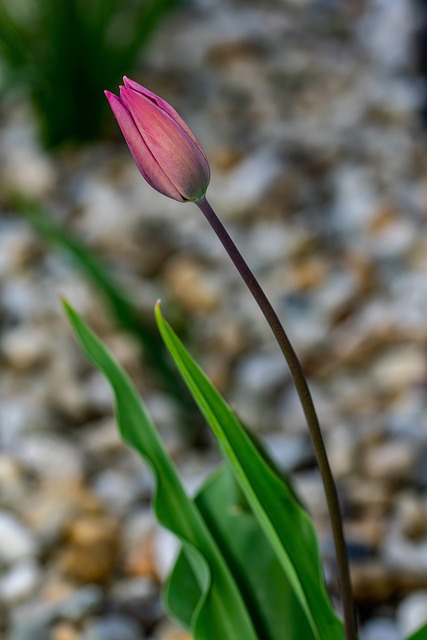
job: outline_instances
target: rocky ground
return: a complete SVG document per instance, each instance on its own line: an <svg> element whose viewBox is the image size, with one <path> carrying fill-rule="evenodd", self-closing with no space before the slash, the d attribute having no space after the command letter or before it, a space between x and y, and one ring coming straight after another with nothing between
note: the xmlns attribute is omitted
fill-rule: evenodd
<svg viewBox="0 0 427 640"><path fill-rule="evenodd" d="M427 617L427 211L426 138L418 114L424 90L410 63L414 22L409 3L402 0L368 2L200 0L170 20L158 35L138 80L173 103L198 135L211 162L213 177L208 196L275 304L309 376L344 508L355 592L360 609L363 640L400 640ZM64 293L106 342L135 379L189 487L194 488L219 459L213 446L198 450L189 446L172 402L153 383L134 340L116 328L101 297L63 256L51 249L12 208L4 207L0 223L1 404L0 414L0 625L6 640L138 640L184 640L188 636L163 618L158 592L175 550L174 541L155 524L149 505L153 482L144 464L119 442L108 388L75 346L57 298ZM317 525L326 559L331 557L331 542L324 500L302 415L283 361L263 320L210 229L195 207L176 204L151 191L139 176L121 139L50 157L37 146L33 119L27 107L12 105L0 126L1 190L20 188L44 204L49 213L106 259L140 310L150 316L156 299L161 297L165 314L182 327L187 318L186 343L246 422L259 431L282 467L292 473Z"/></svg>

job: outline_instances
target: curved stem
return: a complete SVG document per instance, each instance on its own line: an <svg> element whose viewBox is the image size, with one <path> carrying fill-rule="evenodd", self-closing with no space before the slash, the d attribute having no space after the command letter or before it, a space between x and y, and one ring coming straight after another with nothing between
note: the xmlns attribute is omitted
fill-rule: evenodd
<svg viewBox="0 0 427 640"><path fill-rule="evenodd" d="M345 624L346 640L356 640L357 636L355 613L350 577L349 564L343 530L342 518L339 503L337 490L328 459L318 419L310 391L299 360L278 317L266 295L222 223L206 199L195 202L217 235L257 303L266 319L286 360L306 418L318 466L322 479L328 505L334 541Z"/></svg>

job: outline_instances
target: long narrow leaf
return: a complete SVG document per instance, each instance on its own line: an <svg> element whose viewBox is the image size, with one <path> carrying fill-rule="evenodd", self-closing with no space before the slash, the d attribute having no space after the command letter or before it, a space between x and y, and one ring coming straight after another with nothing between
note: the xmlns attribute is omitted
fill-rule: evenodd
<svg viewBox="0 0 427 640"><path fill-rule="evenodd" d="M163 338L188 387L222 447L255 515L277 555L309 623L314 636L318 640L344 640L343 622L337 617L332 607L324 585L316 535L309 516L295 499L291 491L271 469L261 457L234 414L186 350L161 314L160 305L156 306L156 319Z"/></svg>
<svg viewBox="0 0 427 640"><path fill-rule="evenodd" d="M137 392L128 378L100 341L90 330L68 303L64 302L64 307L77 339L89 359L106 377L114 391L117 419L123 440L140 453L151 467L156 478L156 493L153 499L153 504L158 520L181 540L185 546L187 556L201 591L201 596L193 616L192 627L195 640L258 640L248 613L229 569L195 504L187 496L176 470L164 449L159 437L144 408Z"/></svg>

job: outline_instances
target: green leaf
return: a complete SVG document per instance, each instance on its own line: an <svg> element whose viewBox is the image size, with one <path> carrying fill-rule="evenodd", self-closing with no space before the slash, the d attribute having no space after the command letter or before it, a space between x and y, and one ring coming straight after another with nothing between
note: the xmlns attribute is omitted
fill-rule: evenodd
<svg viewBox="0 0 427 640"><path fill-rule="evenodd" d="M156 481L156 492L152 503L159 522L175 534L184 544L187 558L200 590L200 597L191 620L192 632L196 640L258 640L251 620L233 577L198 509L186 494L176 470L168 456L134 386L100 341L90 330L68 303L64 301L64 307L76 337L88 358L106 377L114 391L116 415L122 439L141 454L153 470Z"/></svg>
<svg viewBox="0 0 427 640"><path fill-rule="evenodd" d="M163 598L165 607L168 612L182 624L186 629L191 630L191 625L194 614L201 596L201 590L187 556L185 548L182 548L177 557L172 570L164 586Z"/></svg>
<svg viewBox="0 0 427 640"><path fill-rule="evenodd" d="M427 640L427 623L426 623L416 631L412 634L405 639L407 640Z"/></svg>
<svg viewBox="0 0 427 640"><path fill-rule="evenodd" d="M162 336L187 385L219 442L242 489L257 519L272 547L306 616L316 640L344 640L343 623L334 612L324 584L316 534L309 516L295 499L293 493L272 470L256 449L234 414L186 350L161 314L160 305L156 306L156 318Z"/></svg>
<svg viewBox="0 0 427 640"><path fill-rule="evenodd" d="M228 465L223 465L211 474L195 498L196 504L234 575L257 630L258 637L264 640L313 640L314 637L306 617L283 569L278 561L273 549L259 525L241 491ZM165 599L168 610L188 628L200 594L197 582L183 550L178 557L165 590ZM182 593L186 593L186 599L182 598Z"/></svg>

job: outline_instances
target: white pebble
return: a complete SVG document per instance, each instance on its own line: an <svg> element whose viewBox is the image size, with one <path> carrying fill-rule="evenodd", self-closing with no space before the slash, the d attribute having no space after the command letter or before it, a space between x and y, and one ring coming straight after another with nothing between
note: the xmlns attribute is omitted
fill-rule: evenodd
<svg viewBox="0 0 427 640"><path fill-rule="evenodd" d="M10 513L3 511L0 514L0 562L7 564L11 564L34 555L36 550L35 546L35 542L29 531Z"/></svg>
<svg viewBox="0 0 427 640"><path fill-rule="evenodd" d="M397 610L397 621L399 629L403 636L406 637L411 634L423 624L427 623L427 591L419 591L408 596L401 602Z"/></svg>
<svg viewBox="0 0 427 640"><path fill-rule="evenodd" d="M40 571L38 566L34 560L28 559L14 565L4 576L0 581L0 599L4 602L10 604L15 603L25 598L31 594L37 586L40 578Z"/></svg>

